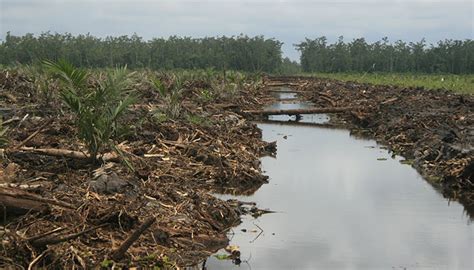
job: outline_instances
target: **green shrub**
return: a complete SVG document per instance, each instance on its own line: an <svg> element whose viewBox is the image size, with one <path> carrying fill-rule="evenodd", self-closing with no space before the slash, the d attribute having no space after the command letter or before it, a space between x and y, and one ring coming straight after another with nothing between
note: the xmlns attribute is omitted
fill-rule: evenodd
<svg viewBox="0 0 474 270"><path fill-rule="evenodd" d="M212 123L210 119L209 121L209 118L203 116L192 114L188 114L187 116L186 114L186 119L189 123L200 126L210 126Z"/></svg>
<svg viewBox="0 0 474 270"><path fill-rule="evenodd" d="M213 99L214 101L214 96L213 92L207 89L202 89L199 94L199 98L201 101L202 102L207 103L212 101Z"/></svg>
<svg viewBox="0 0 474 270"><path fill-rule="evenodd" d="M175 76L173 84L169 89L163 84L161 80L155 78L152 82L158 92L165 102L165 106L162 112L172 119L178 119L181 113L182 91L183 86L181 77Z"/></svg>

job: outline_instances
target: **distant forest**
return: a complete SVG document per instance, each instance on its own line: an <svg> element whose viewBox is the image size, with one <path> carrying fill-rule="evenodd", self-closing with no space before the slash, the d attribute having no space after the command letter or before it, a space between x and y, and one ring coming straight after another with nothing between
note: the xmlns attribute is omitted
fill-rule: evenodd
<svg viewBox="0 0 474 270"><path fill-rule="evenodd" d="M282 61L281 42L273 39L267 39L262 36L250 37L246 36L193 38L172 36L166 39L162 38L157 38L147 41L136 35L100 38L90 35L52 34L47 32L37 36L27 34L23 36L15 36L7 33L5 40L0 44L0 64L8 65L17 63L28 64L44 59L65 59L77 66L97 68L119 66L126 65L131 68L172 69L204 69L208 68L272 72L279 68Z"/></svg>
<svg viewBox="0 0 474 270"><path fill-rule="evenodd" d="M474 73L474 40L448 40L440 41L436 44L428 45L424 39L418 42L413 42L407 43L403 41L399 40L392 44L386 37L381 40L373 43L367 43L364 38L355 39L351 42L345 42L341 36L337 42L329 44L325 36L312 40L307 38L305 41L295 45L301 53L301 64L303 71L308 72L401 72L424 73L448 73L459 74Z"/></svg>
<svg viewBox="0 0 474 270"><path fill-rule="evenodd" d="M90 35L54 34L46 32L39 35L27 34L23 36L15 36L8 33L0 45L0 65L30 64L46 59L65 59L77 66L95 68L109 67L126 65L131 68L172 69L228 69L252 72L286 73L311 72L379 72L450 73L457 74L474 73L474 40L448 40L440 41L436 44L427 44L424 39L418 42L405 42L400 40L392 43L386 38L370 44L363 38L358 38L346 43L342 37L330 45L325 37L306 40L294 46L301 52L300 65L282 56L282 42L261 36L249 37L244 35L228 37L211 37L201 38L181 37L157 38L150 40L145 40L137 35L100 38Z"/></svg>

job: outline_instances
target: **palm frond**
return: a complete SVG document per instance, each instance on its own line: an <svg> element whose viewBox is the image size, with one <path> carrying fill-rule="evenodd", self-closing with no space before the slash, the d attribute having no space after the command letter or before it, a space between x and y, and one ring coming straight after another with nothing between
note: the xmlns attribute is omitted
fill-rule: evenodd
<svg viewBox="0 0 474 270"><path fill-rule="evenodd" d="M55 62L48 60L44 60L43 63L44 67L56 74L61 81L67 84L71 87L75 89L82 89L86 87L87 81L89 75L87 71L82 69L76 68L71 64L64 59Z"/></svg>
<svg viewBox="0 0 474 270"><path fill-rule="evenodd" d="M158 79L156 79L152 80L152 81L155 87L158 91L161 96L164 97L167 95L167 91L165 86L162 81Z"/></svg>
<svg viewBox="0 0 474 270"><path fill-rule="evenodd" d="M105 78L99 80L96 88L88 87L87 82L89 75L87 71L76 68L66 61L50 62L52 61L44 61L44 65L59 78L64 87L60 93L62 100L75 114L79 138L86 143L91 158L95 159L104 146L111 146L119 124L118 120L125 112L128 107L135 102L137 98L132 93L130 75L125 68L118 68L112 71L106 73Z"/></svg>
<svg viewBox="0 0 474 270"><path fill-rule="evenodd" d="M137 99L133 96L128 96L122 100L120 100L116 107L111 116L111 120L114 121L121 116L126 109L131 105L135 103Z"/></svg>

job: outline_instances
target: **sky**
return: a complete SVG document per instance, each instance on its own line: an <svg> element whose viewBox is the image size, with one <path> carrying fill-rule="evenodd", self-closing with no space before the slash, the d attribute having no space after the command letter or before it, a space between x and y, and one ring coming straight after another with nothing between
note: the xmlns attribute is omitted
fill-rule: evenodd
<svg viewBox="0 0 474 270"><path fill-rule="evenodd" d="M315 38L325 35L331 43L343 34L346 42L362 36L372 43L386 36L391 40L418 41L424 38L431 44L443 39L474 39L474 0L309 0L120 0L0 0L0 39L3 39L8 31L15 35L22 35L26 33L39 34L46 31L77 34L90 34L101 37L136 33L146 39L157 37L167 37L172 35L198 37L246 34L250 36L261 35L284 42L283 49L284 55L296 60L300 57L293 45L302 41L306 38Z"/></svg>

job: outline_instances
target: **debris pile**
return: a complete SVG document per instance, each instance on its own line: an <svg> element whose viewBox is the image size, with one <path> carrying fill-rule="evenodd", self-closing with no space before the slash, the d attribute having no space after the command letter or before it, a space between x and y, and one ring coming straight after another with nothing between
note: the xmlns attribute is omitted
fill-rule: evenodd
<svg viewBox="0 0 474 270"><path fill-rule="evenodd" d="M99 163L91 163L85 154L86 148L78 139L73 117L59 100L45 100L37 81L18 72L3 70L0 74L0 107L4 127L8 127L7 146L2 149L0 169L0 201L2 209L0 268L17 268L37 267L56 268L134 266L170 268L194 264L227 245L226 231L240 222L240 215L249 209L234 201L224 201L212 196L212 192L250 194L268 181L260 169L260 156L274 153L274 144L261 141L261 131L238 113L242 110L259 108L264 104L261 84L244 83L241 88L227 95L206 96L210 83L196 79L184 83L179 102L180 117L176 119L163 119L158 112L170 105L146 82L138 82L134 87L142 96L125 117L127 129L117 145L119 156L115 150L102 155ZM58 85L51 81L50 90L58 89Z"/></svg>

